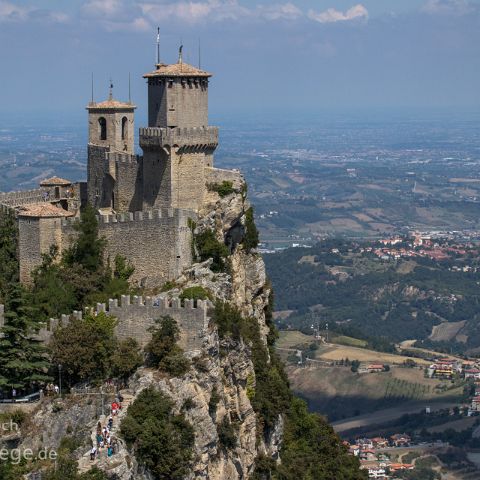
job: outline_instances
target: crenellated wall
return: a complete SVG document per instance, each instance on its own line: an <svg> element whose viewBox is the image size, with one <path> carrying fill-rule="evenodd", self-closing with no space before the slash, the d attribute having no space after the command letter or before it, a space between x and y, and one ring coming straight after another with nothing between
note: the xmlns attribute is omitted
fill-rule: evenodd
<svg viewBox="0 0 480 480"><path fill-rule="evenodd" d="M110 299L108 305L99 303L91 312L96 313L104 312L117 318L115 333L118 339L135 338L143 348L151 338L150 327L155 326L155 321L164 316L170 316L176 320L180 329L180 338L179 345L187 352L201 349L204 335L208 325L208 311L212 304L208 301L197 301L195 306L194 300L185 300L183 305L179 298L172 299L162 298L154 299L150 297L128 296L122 296L120 302ZM82 319L82 312L76 310L70 315L62 315L60 319L51 319L49 325L39 331L37 337L43 341L48 342L57 326L67 325L73 318ZM3 316L3 305L0 305L0 326Z"/></svg>
<svg viewBox="0 0 480 480"><path fill-rule="evenodd" d="M41 188L31 190L0 193L0 204L10 207L15 207L27 204L36 203L44 201L44 192L48 189L39 189Z"/></svg>
<svg viewBox="0 0 480 480"><path fill-rule="evenodd" d="M191 250L192 234L188 219L196 220L196 214L190 210L174 209L164 209L99 216L99 235L105 238L107 242L106 251L112 262L117 254L124 256L135 266L135 271L132 277L132 282L147 286L160 286L167 281L175 278L192 263L192 254ZM73 228L75 219L68 218L61 221L62 236L61 245L62 250L68 247L76 237L77 233Z"/></svg>

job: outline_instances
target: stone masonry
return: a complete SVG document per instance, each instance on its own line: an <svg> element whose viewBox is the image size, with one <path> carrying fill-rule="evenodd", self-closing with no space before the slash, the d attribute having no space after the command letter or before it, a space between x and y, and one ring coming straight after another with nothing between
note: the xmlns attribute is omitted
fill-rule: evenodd
<svg viewBox="0 0 480 480"><path fill-rule="evenodd" d="M194 300L185 300L183 305L179 298L172 299L164 298L155 299L148 297L144 298L137 296L122 296L120 304L117 300L109 300L108 305L99 303L91 313L96 314L103 312L118 319L114 334L120 339L135 338L143 348L151 338L150 328L156 325L155 321L164 316L170 316L176 320L181 331L179 346L187 352L193 352L201 349L206 330L208 326L208 310L211 306L211 302L199 300L195 304ZM74 319L82 319L83 315L82 311L75 311L70 315L62 315L60 319L50 319L49 323L37 333L37 338L45 342L49 341L55 329L60 326L66 326ZM4 306L0 304L0 329L4 323Z"/></svg>

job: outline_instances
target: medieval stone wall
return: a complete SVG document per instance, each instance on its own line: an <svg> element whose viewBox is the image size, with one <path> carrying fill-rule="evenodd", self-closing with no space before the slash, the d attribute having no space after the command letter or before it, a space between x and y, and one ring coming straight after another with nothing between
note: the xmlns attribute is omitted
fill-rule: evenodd
<svg viewBox="0 0 480 480"><path fill-rule="evenodd" d="M113 186L112 182L107 182L105 172L106 168L107 154L110 151L108 147L89 144L88 147L88 202L95 208L102 208L110 205L111 194Z"/></svg>
<svg viewBox="0 0 480 480"><path fill-rule="evenodd" d="M149 127L199 127L208 125L208 81L204 79L198 79L176 78L169 79L157 78L150 78L149 83L148 97Z"/></svg>
<svg viewBox="0 0 480 480"><path fill-rule="evenodd" d="M39 188L40 189L36 189L25 191L18 191L14 192L0 193L0 204L10 207L14 207L34 203L38 203L44 201L44 192L47 190Z"/></svg>
<svg viewBox="0 0 480 480"><path fill-rule="evenodd" d="M113 207L116 212L133 212L143 210L143 158L138 156L114 153L109 155L109 160L114 162L114 173L115 183L114 188Z"/></svg>
<svg viewBox="0 0 480 480"><path fill-rule="evenodd" d="M143 298L139 297L121 296L121 302L110 299L108 305L98 303L93 313L104 312L117 318L117 324L114 332L119 339L135 338L143 348L151 338L150 327L155 326L155 321L166 315L170 316L176 320L180 329L180 338L179 345L186 351L200 350L203 338L208 325L208 311L211 306L210 301L201 301L185 300L183 305L179 298L174 299L162 298L154 299L150 297ZM66 326L73 318L82 319L82 312L74 311L72 315L62 315L60 319L50 319L50 323L39 331L37 337L47 343L58 326ZM3 305L0 305L0 327L3 316Z"/></svg>
<svg viewBox="0 0 480 480"><path fill-rule="evenodd" d="M192 261L191 245L192 233L188 223L189 218L196 219L195 213L187 210L173 209L165 209L142 212L129 213L114 215L104 215L99 217L99 235L105 238L107 242L106 251L112 262L117 254L126 257L136 268L131 280L135 283L148 286L159 286L166 282L179 276L183 269L191 265ZM64 219L62 223L62 236L61 242L62 250L72 243L77 234L73 227L74 219Z"/></svg>

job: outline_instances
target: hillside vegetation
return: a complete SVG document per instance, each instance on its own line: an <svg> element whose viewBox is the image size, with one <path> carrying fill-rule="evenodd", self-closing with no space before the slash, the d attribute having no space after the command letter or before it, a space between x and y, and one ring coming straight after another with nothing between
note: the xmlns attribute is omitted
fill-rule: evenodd
<svg viewBox="0 0 480 480"><path fill-rule="evenodd" d="M392 343L412 339L420 340L423 345L455 352L465 352L480 345L480 332L477 328L480 308L480 273L477 269L478 261L478 249L472 248L461 258L456 256L440 261L418 256L413 259L383 260L365 251L368 244L339 240L327 240L316 245L312 248L292 248L276 254L264 255L267 270L276 292L278 311L290 311L284 315L277 315L277 322L281 329L294 328L312 334L312 326L318 322L323 329L328 322L330 329L342 334L368 341L372 348L392 351ZM470 271L463 271L463 267L468 267Z"/></svg>

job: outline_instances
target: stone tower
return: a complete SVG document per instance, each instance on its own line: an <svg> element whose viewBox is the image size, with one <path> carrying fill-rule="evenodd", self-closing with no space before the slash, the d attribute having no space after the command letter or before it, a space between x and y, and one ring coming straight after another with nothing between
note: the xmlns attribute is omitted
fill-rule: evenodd
<svg viewBox="0 0 480 480"><path fill-rule="evenodd" d="M181 54L178 63L170 65L160 63L156 65L156 70L144 75L148 82L148 111L149 127L140 129L140 145L144 152L143 163L143 208L147 210L152 208L165 207L183 208L197 211L201 208L205 192L206 168L213 166L213 153L218 144L218 128L208 126L208 85L211 74L183 62Z"/></svg>
<svg viewBox="0 0 480 480"><path fill-rule="evenodd" d="M112 88L111 86L108 100L98 103L92 102L86 107L88 111L89 131L89 144L106 147L113 151L130 154L134 154L134 111L136 106L129 102L127 103L114 100L112 94Z"/></svg>
<svg viewBox="0 0 480 480"><path fill-rule="evenodd" d="M134 129L134 111L136 106L130 102L121 102L113 99L111 86L108 100L99 103L91 102L87 105L89 128L88 153L88 202L96 208L108 208L122 211L137 207L137 205L131 205L137 176L134 152L135 148L134 143L135 134ZM122 170L128 169L118 176L119 158L123 160ZM122 179L128 183L122 187L121 183ZM121 181L116 181L119 176Z"/></svg>

